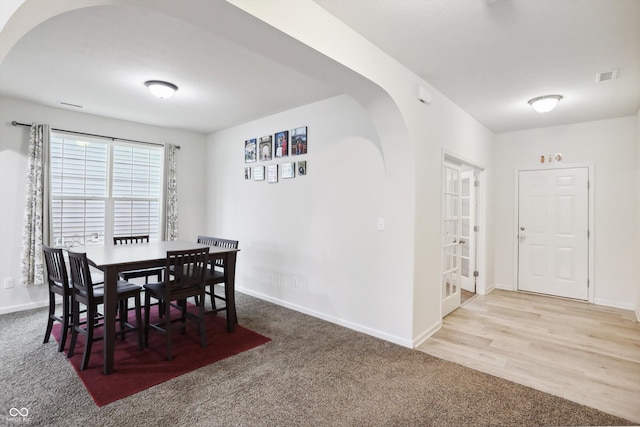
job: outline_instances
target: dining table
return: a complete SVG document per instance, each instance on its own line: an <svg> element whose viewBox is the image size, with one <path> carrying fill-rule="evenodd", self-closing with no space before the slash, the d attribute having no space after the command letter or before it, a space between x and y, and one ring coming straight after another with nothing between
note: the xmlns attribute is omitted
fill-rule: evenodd
<svg viewBox="0 0 640 427"><path fill-rule="evenodd" d="M227 279L225 283L225 296L227 300L227 332L234 332L237 316L235 309L235 269L238 249L210 246L190 241L180 240L156 241L126 245L115 245L111 244L97 245L88 245L81 248L73 248L77 252L85 251L90 264L103 272L104 278L104 361L103 372L105 376L112 373L114 369L114 355L117 297L116 291L120 273L124 271L166 266L167 251L189 250L209 247L209 257L211 261L223 260Z"/></svg>

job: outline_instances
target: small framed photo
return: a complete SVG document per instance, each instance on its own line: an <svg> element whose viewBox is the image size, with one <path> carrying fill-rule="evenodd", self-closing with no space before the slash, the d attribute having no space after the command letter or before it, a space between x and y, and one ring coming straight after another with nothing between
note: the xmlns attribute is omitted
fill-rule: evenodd
<svg viewBox="0 0 640 427"><path fill-rule="evenodd" d="M256 154L257 148L256 144L256 140L254 137L253 139L245 140L245 163L256 162L256 158L257 158Z"/></svg>
<svg viewBox="0 0 640 427"><path fill-rule="evenodd" d="M282 163L281 166L281 175L283 179L294 178L295 176L295 162L290 162L286 163Z"/></svg>
<svg viewBox="0 0 640 427"><path fill-rule="evenodd" d="M297 171L299 176L303 176L307 174L307 161L299 161L297 164Z"/></svg>
<svg viewBox="0 0 640 427"><path fill-rule="evenodd" d="M269 164L271 165L267 165L267 182L270 183L277 183L278 181L278 164Z"/></svg>
<svg viewBox="0 0 640 427"><path fill-rule="evenodd" d="M245 167L244 170L245 176L245 180L251 180L252 172L252 168L250 167Z"/></svg>
<svg viewBox="0 0 640 427"><path fill-rule="evenodd" d="M254 181L263 181L265 178L265 167L263 166L255 166L257 167L253 167L253 177Z"/></svg>
<svg viewBox="0 0 640 427"><path fill-rule="evenodd" d="M258 151L259 149L259 161L265 161L272 160L273 150L272 137L273 136L270 135L266 136L260 137Z"/></svg>
<svg viewBox="0 0 640 427"><path fill-rule="evenodd" d="M291 130L291 155L300 155L307 154L307 127L299 127Z"/></svg>
<svg viewBox="0 0 640 427"><path fill-rule="evenodd" d="M282 131L275 134L275 158L288 156L289 142L288 138L289 134L289 131Z"/></svg>

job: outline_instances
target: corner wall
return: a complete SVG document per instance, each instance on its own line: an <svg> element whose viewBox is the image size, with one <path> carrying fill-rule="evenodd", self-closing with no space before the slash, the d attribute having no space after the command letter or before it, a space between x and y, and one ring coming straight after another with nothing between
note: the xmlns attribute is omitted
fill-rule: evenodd
<svg viewBox="0 0 640 427"><path fill-rule="evenodd" d="M636 175L637 173L636 182L636 190L635 192L637 199L635 220L636 228L636 247L635 254L640 253L640 109L636 117ZM636 288L636 296L635 311L637 320L640 322L640 264L635 262L636 266L635 280Z"/></svg>

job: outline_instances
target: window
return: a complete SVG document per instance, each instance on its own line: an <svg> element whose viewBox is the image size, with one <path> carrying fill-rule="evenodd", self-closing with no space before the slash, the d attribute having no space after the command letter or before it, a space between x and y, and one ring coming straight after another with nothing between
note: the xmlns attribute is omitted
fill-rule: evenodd
<svg viewBox="0 0 640 427"><path fill-rule="evenodd" d="M163 149L152 145L123 143L52 133L50 150L51 198L51 224L52 242L58 245L103 243L112 240L113 236L148 234L151 240L160 240L160 228Z"/></svg>

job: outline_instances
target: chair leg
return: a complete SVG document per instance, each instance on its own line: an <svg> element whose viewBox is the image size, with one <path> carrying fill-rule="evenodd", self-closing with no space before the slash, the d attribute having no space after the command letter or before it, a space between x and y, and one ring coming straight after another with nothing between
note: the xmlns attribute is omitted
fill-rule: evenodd
<svg viewBox="0 0 640 427"><path fill-rule="evenodd" d="M212 285L209 285L210 294L210 298L212 310L213 311L215 312L216 308L215 297L215 284L210 284Z"/></svg>
<svg viewBox="0 0 640 427"><path fill-rule="evenodd" d="M205 313L204 304L199 305L199 326L201 339L201 343L202 347L207 347L207 340L205 322ZM202 296L202 300L204 301L204 292L200 295Z"/></svg>
<svg viewBox="0 0 640 427"><path fill-rule="evenodd" d="M119 318L120 329L121 333L121 340L124 341L125 339L125 334L124 332L126 327L126 323L128 320L128 304L126 298L119 301L118 307L119 313L118 319Z"/></svg>
<svg viewBox="0 0 640 427"><path fill-rule="evenodd" d="M53 316L55 312L55 294L51 292L49 294L49 309L47 325L44 339L42 344L48 343L50 338L51 333L54 320Z"/></svg>
<svg viewBox="0 0 640 427"><path fill-rule="evenodd" d="M146 347L148 345L148 341L150 318L150 295L148 291L145 291L145 305L144 324L143 329L144 327L144 334L143 347Z"/></svg>
<svg viewBox="0 0 640 427"><path fill-rule="evenodd" d="M93 341L95 321L95 313L96 307L91 303L87 309L87 317L85 343L85 347L84 351L81 365L80 370L83 371L87 368L91 352Z"/></svg>
<svg viewBox="0 0 640 427"><path fill-rule="evenodd" d="M169 301L165 301L165 308L166 306L165 315L165 320L166 324L165 325L166 355L166 359L170 361L172 360L171 345L171 305Z"/></svg>
<svg viewBox="0 0 640 427"><path fill-rule="evenodd" d="M74 355L77 338L78 330L80 322L79 320L80 314L79 315L80 310L80 306L78 302L74 300L72 306L72 328L71 340L67 357L70 358Z"/></svg>
<svg viewBox="0 0 640 427"><path fill-rule="evenodd" d="M141 307L140 294L138 293L135 297L135 305L136 325L138 336L138 347L141 351L144 347L143 336L143 329L141 311Z"/></svg>
<svg viewBox="0 0 640 427"><path fill-rule="evenodd" d="M66 343L67 336L70 325L74 324L70 320L71 315L70 308L70 302L69 298L64 298L62 308L63 306L62 320L63 318L60 342L58 351L61 352L64 350Z"/></svg>

